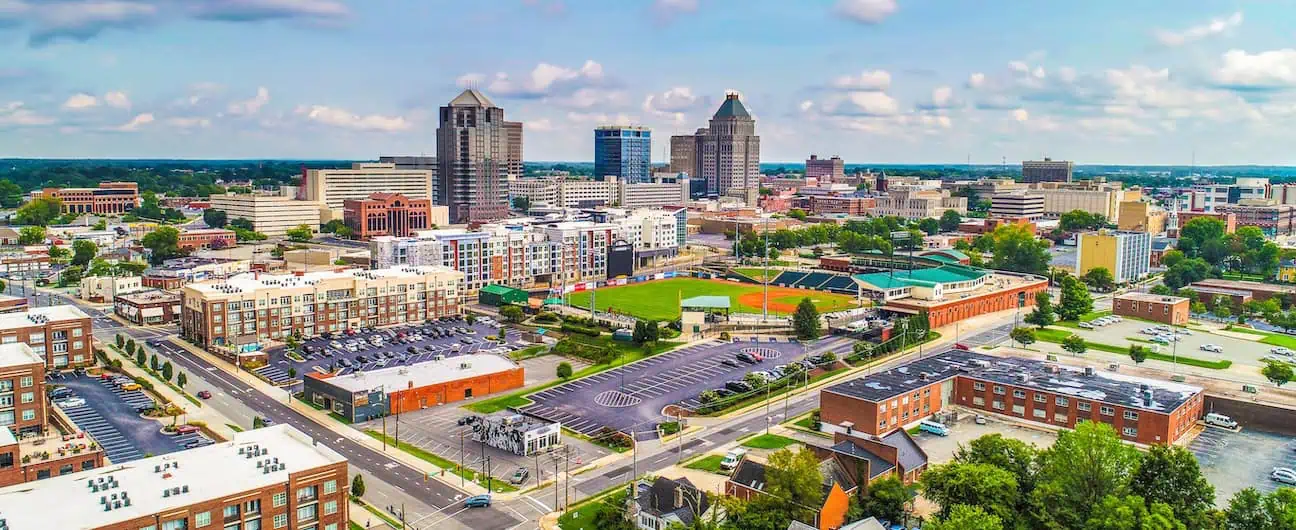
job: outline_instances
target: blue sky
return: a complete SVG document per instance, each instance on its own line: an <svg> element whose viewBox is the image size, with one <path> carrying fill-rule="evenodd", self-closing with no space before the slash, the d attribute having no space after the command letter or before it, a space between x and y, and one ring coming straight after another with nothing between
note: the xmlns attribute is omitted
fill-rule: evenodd
<svg viewBox="0 0 1296 530"><path fill-rule="evenodd" d="M478 86L514 119L525 121L527 160L589 160L594 125L620 122L647 125L654 129L654 159L665 160L668 135L702 127L727 90L738 90L758 121L763 161L799 161L811 153L841 156L851 163L1011 163L1047 155L1083 163L1188 164L1194 151L1199 164L1296 164L1296 1L1244 1L819 0L365 0L0 0L0 156L47 157L308 158L368 159L383 154L435 153L436 110L466 85Z"/></svg>

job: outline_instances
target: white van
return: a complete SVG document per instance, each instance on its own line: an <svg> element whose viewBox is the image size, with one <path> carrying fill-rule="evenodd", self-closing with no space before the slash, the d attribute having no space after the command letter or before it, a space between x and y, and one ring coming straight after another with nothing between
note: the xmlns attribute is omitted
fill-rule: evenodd
<svg viewBox="0 0 1296 530"><path fill-rule="evenodd" d="M1238 426L1237 422L1233 420L1228 416L1216 413L1207 413L1204 418L1206 424L1229 429L1236 429Z"/></svg>
<svg viewBox="0 0 1296 530"><path fill-rule="evenodd" d="M747 451L741 448L736 448L729 451L722 460L720 464L721 469L728 471L734 469L743 459Z"/></svg>

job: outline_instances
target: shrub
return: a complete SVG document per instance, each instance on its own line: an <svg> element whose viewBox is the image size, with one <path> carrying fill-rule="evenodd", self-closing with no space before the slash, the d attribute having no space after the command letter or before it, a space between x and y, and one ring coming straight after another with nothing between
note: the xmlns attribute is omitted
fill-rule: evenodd
<svg viewBox="0 0 1296 530"><path fill-rule="evenodd" d="M562 331L582 334L593 337L598 337L601 333L601 331L597 329L569 323L564 323L561 327Z"/></svg>

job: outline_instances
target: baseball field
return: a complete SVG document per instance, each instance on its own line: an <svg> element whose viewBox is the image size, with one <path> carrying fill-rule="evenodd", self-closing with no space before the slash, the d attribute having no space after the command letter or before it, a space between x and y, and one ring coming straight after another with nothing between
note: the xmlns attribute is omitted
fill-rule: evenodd
<svg viewBox="0 0 1296 530"><path fill-rule="evenodd" d="M691 278L675 278L621 286L598 289L595 296L597 308L602 311L609 311L652 320L673 320L680 316L679 299L697 296L726 296L730 298L731 312L760 313L762 309L763 286L728 281ZM785 315L792 313L802 298L810 298L821 313L857 307L854 297L819 291L778 287L771 286L768 291L769 313ZM572 292L568 297L568 302L572 307L589 308L591 292Z"/></svg>

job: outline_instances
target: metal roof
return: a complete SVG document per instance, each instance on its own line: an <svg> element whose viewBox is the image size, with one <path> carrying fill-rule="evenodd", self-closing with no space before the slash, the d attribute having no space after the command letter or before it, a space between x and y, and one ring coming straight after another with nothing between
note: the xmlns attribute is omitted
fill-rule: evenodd
<svg viewBox="0 0 1296 530"><path fill-rule="evenodd" d="M461 94L452 99L449 104L451 106L466 106L490 108L495 106L484 94L474 88L469 88L464 90Z"/></svg>
<svg viewBox="0 0 1296 530"><path fill-rule="evenodd" d="M880 273L862 274L851 276L856 280L881 289L891 289L916 285L931 285L939 283L953 283L974 280L989 274L986 270L973 267L953 264L949 264L940 267L921 269L910 271L896 271L892 273Z"/></svg>
<svg viewBox="0 0 1296 530"><path fill-rule="evenodd" d="M738 94L727 94L725 100L713 116L715 118L751 118L751 116L739 99Z"/></svg>
<svg viewBox="0 0 1296 530"><path fill-rule="evenodd" d="M713 296L699 296L683 299L680 303L681 307L702 308L722 308L726 309L730 308L731 304L729 297L725 296Z"/></svg>

